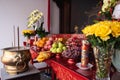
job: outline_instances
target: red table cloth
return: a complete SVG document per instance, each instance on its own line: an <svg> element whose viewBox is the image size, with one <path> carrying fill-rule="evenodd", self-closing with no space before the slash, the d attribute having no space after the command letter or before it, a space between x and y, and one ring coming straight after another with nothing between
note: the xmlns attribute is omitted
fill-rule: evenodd
<svg viewBox="0 0 120 80"><path fill-rule="evenodd" d="M94 78L95 72L95 71L94 67L88 70L82 70L77 67L76 64L69 64L66 59L62 58L56 59L58 58L52 58L46 61L52 68L54 72L53 76L55 74L56 77L60 80L94 80L95 76ZM54 80L54 77L51 79Z"/></svg>
<svg viewBox="0 0 120 80"><path fill-rule="evenodd" d="M56 77L60 80L93 80L94 79L95 71L94 67L88 70L83 70L79 69L76 65L76 62L75 64L71 64L67 62L69 60L65 58L60 57L62 58L57 58L53 57L45 61L52 69L54 73L53 72L52 76L52 80L56 79L54 78L54 74L55 74ZM30 52L31 52L32 59L35 59L35 55L38 54L34 49L30 48Z"/></svg>
<svg viewBox="0 0 120 80"><path fill-rule="evenodd" d="M55 77L59 79L60 80L95 80L95 66L93 63L94 66L90 69L86 70L82 70L78 68L75 64L69 64L67 61L67 59L60 57L62 58L58 58L52 57L54 58L51 58L45 61L52 69L53 71L52 76L52 80L55 80ZM111 76L111 80L119 80L120 76L120 72L115 71L113 72L112 70ZM32 56L32 60L31 60L32 62L34 58L35 60L36 55L38 55L38 54L34 49L30 48L31 56Z"/></svg>

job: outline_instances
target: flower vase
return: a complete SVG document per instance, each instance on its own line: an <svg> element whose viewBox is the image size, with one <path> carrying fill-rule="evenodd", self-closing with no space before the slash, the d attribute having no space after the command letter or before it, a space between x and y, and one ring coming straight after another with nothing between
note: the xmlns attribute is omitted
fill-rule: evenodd
<svg viewBox="0 0 120 80"><path fill-rule="evenodd" d="M96 77L95 75L96 79L97 80L110 80L110 70L112 59L111 61L112 55L114 52L114 48L113 50L112 46L107 47L103 47L95 46L97 47L93 47L94 56L95 56L96 70Z"/></svg>

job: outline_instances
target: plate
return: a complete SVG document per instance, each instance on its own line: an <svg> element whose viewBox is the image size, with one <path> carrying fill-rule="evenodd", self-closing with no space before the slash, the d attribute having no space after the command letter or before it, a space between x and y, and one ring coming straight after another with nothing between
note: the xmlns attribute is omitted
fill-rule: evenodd
<svg viewBox="0 0 120 80"><path fill-rule="evenodd" d="M88 63L88 67L82 67L81 65L81 61L80 63L76 63L76 66L81 69L84 70L86 70L92 68L94 66L92 64Z"/></svg>

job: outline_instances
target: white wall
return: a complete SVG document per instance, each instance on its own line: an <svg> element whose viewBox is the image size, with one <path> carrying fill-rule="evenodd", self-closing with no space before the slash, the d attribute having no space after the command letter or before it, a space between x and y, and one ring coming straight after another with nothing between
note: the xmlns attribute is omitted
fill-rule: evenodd
<svg viewBox="0 0 120 80"><path fill-rule="evenodd" d="M20 29L20 45L22 45L22 43L25 39L21 33L22 30L28 28L26 27L27 23L27 18L30 13L35 9L37 9L41 11L42 13L43 11L44 17L44 22L45 20L44 26L46 29L47 32L47 16L48 6L47 8L48 4L48 0L0 0L0 49L7 47L11 47L12 45L13 39L14 41L13 32L13 26L15 26L16 30L17 30L18 25ZM56 4L56 3L53 2L53 0L50 0L50 7L51 5L50 10L51 10L50 13L50 32L54 34L58 34L59 32L59 9ZM2 54L2 50L0 50L0 58L3 53ZM4 66L2 64L0 61L0 68ZM16 45L17 43L17 31L16 32Z"/></svg>
<svg viewBox="0 0 120 80"><path fill-rule="evenodd" d="M50 12L51 16L51 33L56 34L60 33L59 32L59 9L55 2L52 0L51 1L50 5L51 3L51 10L50 8L51 12L50 10L51 14Z"/></svg>
<svg viewBox="0 0 120 80"><path fill-rule="evenodd" d="M13 26L15 26L16 30L17 30L18 25L20 29L20 44L21 46L24 39L23 35L21 33L22 30L28 28L26 27L27 23L27 18L30 13L31 12L35 9L37 9L44 13L45 19L44 17L45 22L44 26L47 27L47 7L48 3L47 1L49 0L0 0L0 49L7 47L8 47L12 46L13 38ZM2 50L0 50L0 55L2 55ZM0 67L1 69L2 65L0 62ZM17 42L17 37L16 39L16 44ZM16 31L16 36L17 34L17 33Z"/></svg>

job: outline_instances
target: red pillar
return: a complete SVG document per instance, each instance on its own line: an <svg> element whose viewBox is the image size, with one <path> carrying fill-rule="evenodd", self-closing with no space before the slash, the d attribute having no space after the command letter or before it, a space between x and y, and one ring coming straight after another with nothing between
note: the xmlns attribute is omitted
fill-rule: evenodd
<svg viewBox="0 0 120 80"><path fill-rule="evenodd" d="M50 32L50 0L48 0L48 22L47 20L48 26L47 24L48 28L48 32Z"/></svg>

